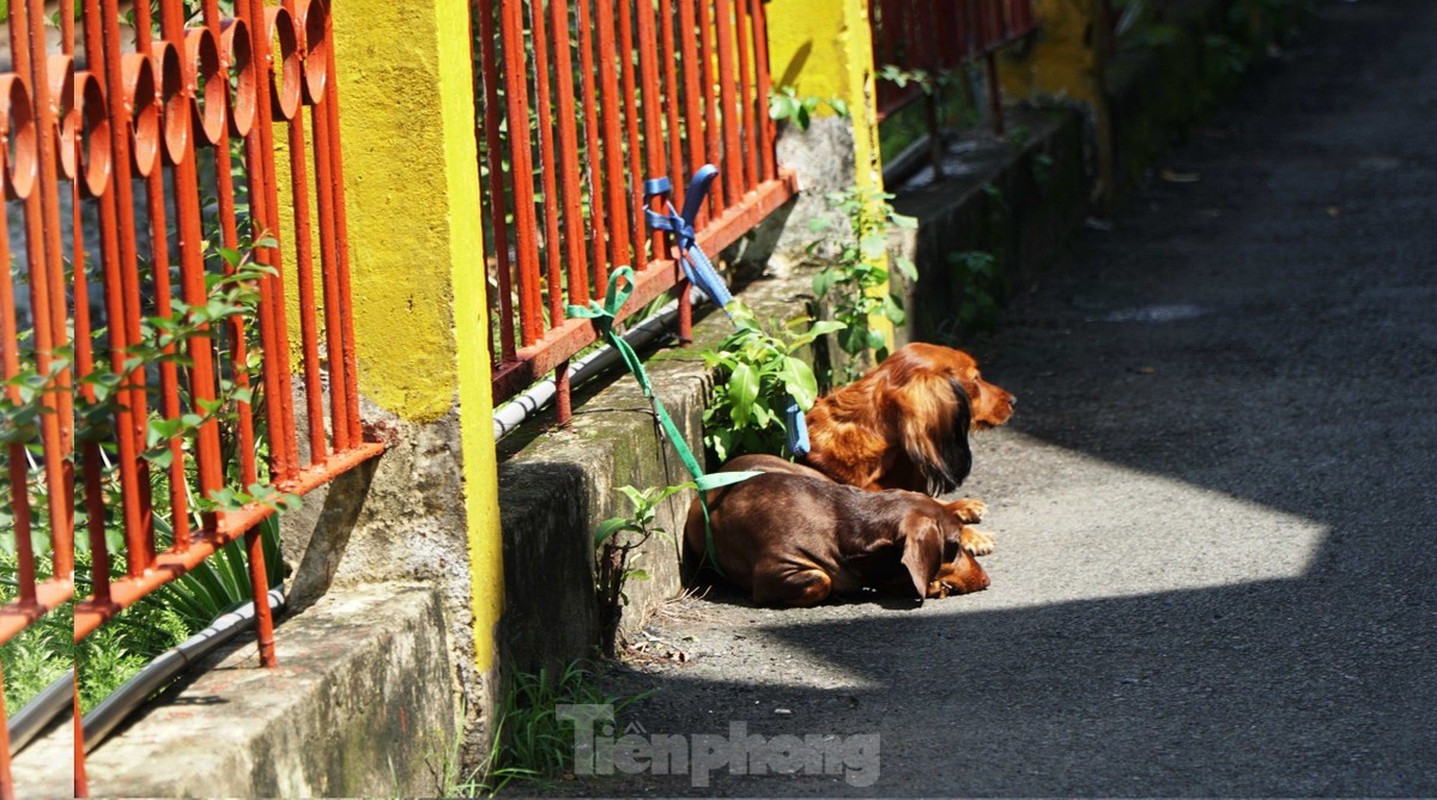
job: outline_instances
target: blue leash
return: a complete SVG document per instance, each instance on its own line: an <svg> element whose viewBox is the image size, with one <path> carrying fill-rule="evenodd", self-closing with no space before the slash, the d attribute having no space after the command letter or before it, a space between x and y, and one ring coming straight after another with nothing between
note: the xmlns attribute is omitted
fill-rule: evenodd
<svg viewBox="0 0 1437 800"><path fill-rule="evenodd" d="M649 229L669 232L674 236L680 255L681 264L690 282L697 286L732 319L732 315L727 308L733 297L704 252L697 244L694 221L711 186L718 173L717 167L711 164L702 167L694 174L687 188L683 212L677 212L671 202L667 203L668 213L664 214L648 209L644 210ZM644 181L644 202L658 195L672 192L672 181L666 176Z"/></svg>
<svg viewBox="0 0 1437 800"><path fill-rule="evenodd" d="M708 163L695 172L686 188L683 212L676 211L672 203L667 203L668 213L660 213L646 208L645 215L649 229L671 232L678 247L681 265L690 282L696 286L734 322L734 317L728 306L733 300L733 296L696 240L694 222L705 198L719 171L716 166ZM788 448L794 456L803 457L811 450L804 412L795 401L785 411L785 424ZM644 181L644 200L671 192L674 184L666 175Z"/></svg>

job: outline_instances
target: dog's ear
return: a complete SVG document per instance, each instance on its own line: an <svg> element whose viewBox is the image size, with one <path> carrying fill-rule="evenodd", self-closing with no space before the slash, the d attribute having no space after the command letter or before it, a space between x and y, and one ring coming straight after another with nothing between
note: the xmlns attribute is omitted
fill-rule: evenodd
<svg viewBox="0 0 1437 800"><path fill-rule="evenodd" d="M927 492L934 496L955 490L966 478L971 470L972 458L968 437L971 426L971 404L966 392L957 380L930 373L914 374L910 381L893 392L900 411L902 444L911 461L919 467L927 482Z"/></svg>
<svg viewBox="0 0 1437 800"><path fill-rule="evenodd" d="M921 514L909 514L898 526L891 536L873 541L854 559L869 586L891 595L921 600L928 595L928 588L941 566L944 547L941 531L936 521L929 516Z"/></svg>
<svg viewBox="0 0 1437 800"><path fill-rule="evenodd" d="M902 571L902 578L894 581L894 591L906 579L905 589L911 588L911 596L907 590L900 593L921 600L927 596L929 586L936 576L941 566L944 547L943 534L937 521L930 516L918 514L910 514L901 525L897 539L893 543Z"/></svg>

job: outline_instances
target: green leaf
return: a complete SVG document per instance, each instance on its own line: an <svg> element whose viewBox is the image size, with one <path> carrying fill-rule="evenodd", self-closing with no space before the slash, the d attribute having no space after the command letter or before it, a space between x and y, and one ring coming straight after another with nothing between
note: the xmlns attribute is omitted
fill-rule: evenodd
<svg viewBox="0 0 1437 800"><path fill-rule="evenodd" d="M896 297L892 295L886 295L883 300L883 314L895 325L902 325L906 319L906 315L900 300Z"/></svg>
<svg viewBox="0 0 1437 800"><path fill-rule="evenodd" d="M912 260L900 256L896 256L890 261L909 281L916 282L919 278L919 276L916 265Z"/></svg>
<svg viewBox="0 0 1437 800"><path fill-rule="evenodd" d="M797 358L790 356L785 356L779 374L787 392L802 409L809 409L817 399L817 384L815 376L807 363Z"/></svg>
<svg viewBox="0 0 1437 800"><path fill-rule="evenodd" d="M656 505L674 494L684 490L697 488L695 483L691 481L678 484L666 486L654 492L651 498L651 504Z"/></svg>
<svg viewBox="0 0 1437 800"><path fill-rule="evenodd" d="M791 117L799 107L799 103L792 95L782 94L774 94L770 96L769 115L771 119L782 120Z"/></svg>
<svg viewBox="0 0 1437 800"><path fill-rule="evenodd" d="M617 491L625 496L636 511L640 511L644 508L650 505L646 493L639 490L630 485L617 487Z"/></svg>
<svg viewBox="0 0 1437 800"><path fill-rule="evenodd" d="M238 250L224 247L217 247L216 252L226 264L232 267L236 266L240 263L242 256Z"/></svg>
<svg viewBox="0 0 1437 800"><path fill-rule="evenodd" d="M639 532L640 530L631 519L624 517L614 517L605 520L598 525L594 534L594 546L598 547L618 533L625 530Z"/></svg>
<svg viewBox="0 0 1437 800"><path fill-rule="evenodd" d="M746 423L751 415L751 407L758 395L760 383L759 375L749 363L739 363L734 368L728 382L728 386L734 422L741 425Z"/></svg>
<svg viewBox="0 0 1437 800"><path fill-rule="evenodd" d="M143 458L150 464L159 469L168 469L173 462L173 451L166 447L148 450L143 454Z"/></svg>
<svg viewBox="0 0 1437 800"><path fill-rule="evenodd" d="M832 270L825 269L815 274L813 281L813 293L818 298L823 298L827 296L830 290L839 276Z"/></svg>

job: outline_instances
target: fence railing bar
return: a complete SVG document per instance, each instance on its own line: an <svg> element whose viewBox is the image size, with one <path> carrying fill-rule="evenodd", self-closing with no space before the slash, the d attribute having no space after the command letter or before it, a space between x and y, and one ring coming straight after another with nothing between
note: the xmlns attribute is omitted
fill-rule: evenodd
<svg viewBox="0 0 1437 800"><path fill-rule="evenodd" d="M254 75L248 68L250 44L249 29L243 19L234 19L222 27L217 0L205 0L202 13L205 26L216 39L219 58L218 79L225 82L223 105L225 124L221 125L212 150L214 157L214 175L222 246L234 251L240 247L236 203L236 188L233 180L231 151L232 131L241 136L245 134L235 116L241 113L246 75ZM257 481L253 411L250 402L242 400L236 403L236 437L241 479L247 486ZM237 315L228 321L229 355L233 365L248 364L248 347L245 321ZM240 391L251 392L252 388L248 369L233 369L233 379ZM233 94L228 87L232 73L236 79L237 89ZM234 266L226 262L223 267L226 274L233 274ZM250 91L249 102L254 100Z"/></svg>
<svg viewBox="0 0 1437 800"><path fill-rule="evenodd" d="M289 93L287 71L295 54L284 49L285 41L280 38L281 50L273 53L271 43L287 29L292 32L293 23L288 11L281 7L265 7L262 0L247 0L250 26L264 34L252 37L253 57L252 69L272 63L282 82L274 86L270 76L261 77L256 83L257 117L247 139L247 166L250 177L252 214L260 223L259 232L267 233L276 246L258 248L263 263L272 268L273 274L260 281L261 293L259 308L264 353L266 418L269 422L271 477L284 478L294 473L299 464L287 356L289 349L285 295L285 267L283 251L279 244L284 240L279 218L278 183L274 161L274 113L282 105L283 95L275 96L276 89Z"/></svg>
<svg viewBox="0 0 1437 800"><path fill-rule="evenodd" d="M628 240L631 245L631 261L615 263L628 263L637 270L646 267L645 257L647 237L643 213L643 205L638 198L638 184L644 174L642 145L640 133L640 107L639 86L635 65L634 21L631 4L625 0L613 4L617 7L618 53L621 68L620 73L623 90L621 95L626 141L627 166L621 181L629 214L625 222L628 227Z"/></svg>
<svg viewBox="0 0 1437 800"><path fill-rule="evenodd" d="M329 452L325 432L319 349L319 327L314 300L317 296L314 275L314 259L308 171L306 165L307 140L302 114L296 114L286 125L290 167L291 201L293 205L293 248L299 316L303 382L308 422L307 439L311 460L322 460ZM320 238L321 274L327 281L333 270L332 224L322 221ZM327 166L316 158L315 185L319 215L328 216ZM285 0L283 6L297 22L302 19L292 0ZM311 127L311 135L317 147L321 139L318 127ZM301 22L295 26L302 32L307 26ZM330 332L330 342L336 341L334 332Z"/></svg>
<svg viewBox="0 0 1437 800"><path fill-rule="evenodd" d="M672 0L659 0L658 20L659 36L664 67L663 78L664 95L661 101L665 112L665 135L668 146L668 170L673 172L676 182L673 194L673 202L681 208L683 200L683 137L680 119L680 112L683 90L679 80L679 54L675 37L675 14ZM667 257L667 252L655 252L656 257Z"/></svg>
<svg viewBox="0 0 1437 800"><path fill-rule="evenodd" d="M765 110L758 97L764 93L763 88L754 84L750 58L752 35L752 25L745 0L737 0L734 5L738 82L739 137L743 155L743 173L741 185L745 187L756 186L760 181L758 160L761 138L761 129L757 121L759 117L765 115Z"/></svg>
<svg viewBox="0 0 1437 800"><path fill-rule="evenodd" d="M332 16L326 15L324 63L329 77L325 87L324 112L327 118L328 159L332 193L336 243L336 261L339 296L335 305L342 310L341 317L342 352L338 358L331 352L331 380L343 379L347 412L348 436L346 448L353 448L363 444L352 295L344 170L340 140L340 104L332 27Z"/></svg>
<svg viewBox="0 0 1437 800"><path fill-rule="evenodd" d="M612 5L599 2L595 7L598 37L599 68L601 77L599 102L603 128L604 185L607 191L608 223L610 238L609 268L632 264L633 247L630 239L631 223L629 219L622 111L623 102L619 87L619 55L616 51L614 9Z"/></svg>
<svg viewBox="0 0 1437 800"><path fill-rule="evenodd" d="M678 41L682 56L684 82L682 93L684 104L684 116L681 132L674 132L689 143L689 172L709 162L704 126L704 102L697 40L695 7L698 0L675 0L678 5L679 28ZM677 190L682 192L683 181L679 180ZM681 202L683 198L676 195L676 201Z"/></svg>
<svg viewBox="0 0 1437 800"><path fill-rule="evenodd" d="M717 0L695 0L698 9L699 57L698 73L704 100L704 115L698 118L703 123L706 159L722 166L723 161L720 120L721 112L715 92L715 77L713 71L716 67L717 55L715 51L713 23L710 12L710 3ZM708 221L710 211L716 212L728 207L733 199L728 196L727 182L720 183L717 202L708 203L704 213L699 214L700 223ZM696 161L691 166L707 162Z"/></svg>
<svg viewBox="0 0 1437 800"><path fill-rule="evenodd" d="M704 99L698 51L696 0L674 0L678 5L678 48L683 58L683 84L684 116L679 134L688 142L688 171L692 171L699 164L708 164L708 143L704 134ZM677 181L677 191L684 192L683 181ZM674 201L682 200L680 195L675 195Z"/></svg>
<svg viewBox="0 0 1437 800"><path fill-rule="evenodd" d="M555 35L554 58L558 98L557 103L559 124L558 137L564 230L563 240L568 279L568 297L572 303L585 304L590 297L587 254L585 248L585 223L581 204L583 190L579 165L579 153L573 67L568 0L550 0L551 28Z"/></svg>
<svg viewBox="0 0 1437 800"><path fill-rule="evenodd" d="M534 188L533 145L529 133L529 70L525 47L523 4L519 2L501 2L500 7L501 44L507 85L508 150L511 160L511 173L518 258L521 264L537 264L540 258ZM521 269L519 283L520 319L524 343L531 343L541 337L543 329L541 289L536 271Z"/></svg>
<svg viewBox="0 0 1437 800"><path fill-rule="evenodd" d="M660 92L660 77L658 63L658 36L656 31L655 8L652 2L638 3L636 16L639 45L639 62L643 132L645 152L644 165L641 172L631 172L631 182L635 191L645 176L670 174L665 150L664 125L666 105ZM644 219L644 203L635 201L634 205L638 218L638 231L641 236L646 229ZM655 242L650 241L650 257L659 257L663 254Z"/></svg>
<svg viewBox="0 0 1437 800"><path fill-rule="evenodd" d="M53 350L66 342L65 326L63 272L60 260L58 185L55 170L57 164L54 135L55 115L51 106L44 43L43 18L16 7L10 17L14 70L30 87L29 117L35 133L33 151L39 171L38 180L24 198L27 260L34 326L34 361L37 372L54 382L56 388L68 386L68 370L52 371ZM70 405L59 400L60 392L46 391L42 400L45 412L39 421L42 441L47 453L57 454L44 462L44 479L52 508L50 517L52 541L73 535L66 503L66 488L69 484L63 448L69 442L59 417ZM56 552L56 568L73 557ZM66 426L70 425L74 414L66 414ZM8 259L0 268L9 270Z"/></svg>
<svg viewBox="0 0 1437 800"><path fill-rule="evenodd" d="M179 155L172 152L176 215L178 219L182 293L189 307L202 307L208 300L205 276L201 205L197 164L197 136L194 125L193 92L185 80L183 68L178 68L179 88L174 101L166 112L166 125L172 123L184 133L184 144ZM224 482L218 419L203 410L217 401L217 372L210 326L206 325L189 341L191 410L203 417L197 436L196 456L199 489L202 497L210 497ZM178 65L178 53L173 43L183 41L185 34L183 10L172 0L161 3L162 30L169 43L168 52L174 53ZM180 472L171 479L185 486L184 474Z"/></svg>
<svg viewBox="0 0 1437 800"><path fill-rule="evenodd" d="M731 3L716 3L714 8L718 57L718 75L720 103L714 122L721 126L723 142L723 159L718 163L721 168L724 186L725 208L738 202L743 193L744 178L743 171L744 157L740 140L740 103L736 89L735 38Z"/></svg>
<svg viewBox="0 0 1437 800"><path fill-rule="evenodd" d="M512 322L514 316L510 245L506 220L508 210L503 191L503 153L500 130L504 118L499 98L499 65L496 47L497 38L493 0L476 0L471 7L477 20L483 97L483 140L490 185L501 189L487 195L494 246L498 312L501 322L499 326L499 361L512 359L516 351L515 331ZM488 282L486 265L481 265L486 286ZM495 308L496 304L491 297L489 308Z"/></svg>
<svg viewBox="0 0 1437 800"><path fill-rule="evenodd" d="M215 530L195 541L185 551L173 550L157 555L153 569L145 575L125 578L112 582L110 602L105 603L92 596L77 604L75 610L75 628L77 641L95 630L115 614L167 583L188 572L221 547L238 538L275 513L275 507L256 502L222 515ZM275 488L281 491L303 495L348 472L383 452L383 444L361 443L347 451L333 454L322 464L312 465L296 473L292 478L275 482Z"/></svg>
<svg viewBox="0 0 1437 800"><path fill-rule="evenodd" d="M172 319L171 255L169 249L168 220L164 190L164 160L162 156L144 177L145 205L150 231L150 260L156 316L168 320ZM155 89L166 99L161 108L168 104L168 96L175 92L171 49L164 45L156 51L151 31L153 25L150 4L135 8L135 50L141 54L151 53L157 73ZM188 543L189 535L187 498L185 488L185 453L182 440L177 437L168 444L172 461L167 469L173 530L176 542ZM165 359L160 364L160 413L168 421L179 420L178 370L174 362L175 346L171 344L164 348ZM153 530L151 525L145 552L154 548ZM169 143L168 130L158 132L165 145ZM138 332L132 341L138 341Z"/></svg>
<svg viewBox="0 0 1437 800"><path fill-rule="evenodd" d="M612 251L608 230L605 193L602 189L603 175L600 139L600 109L597 92L593 35L593 17L589 0L577 0L575 4L579 37L580 71L583 102L583 126L586 157L584 170L586 194L590 204L589 220L592 266L590 296L607 283L609 258Z"/></svg>
<svg viewBox="0 0 1437 800"><path fill-rule="evenodd" d="M768 94L773 89L768 57L766 15L764 0L750 0L751 16L754 32L754 53L756 82L758 90L755 100L759 135L758 146L761 162L760 181L770 181L776 177L777 171L775 160L776 126L768 114Z"/></svg>
<svg viewBox="0 0 1437 800"><path fill-rule="evenodd" d="M563 316L564 300L558 215L562 204L559 197L556 171L549 166L556 163L553 103L549 70L550 66L549 39L542 0L531 2L530 40L533 50L539 144L541 189L544 200L542 208L544 239L543 253L548 300L548 319L553 320Z"/></svg>
<svg viewBox="0 0 1437 800"><path fill-rule="evenodd" d="M519 350L515 361L501 364L495 370L491 380L495 397L509 397L552 372L559 363L594 341L593 327L587 319L567 319L544 334L542 341ZM797 176L792 171L782 171L778 179L760 185L746 197L746 202L729 209L714 218L697 235L698 244L707 252L717 252L733 243L797 192ZM633 292L617 316L621 319L639 309L672 287L675 265L670 261L658 258L650 268L637 273Z"/></svg>

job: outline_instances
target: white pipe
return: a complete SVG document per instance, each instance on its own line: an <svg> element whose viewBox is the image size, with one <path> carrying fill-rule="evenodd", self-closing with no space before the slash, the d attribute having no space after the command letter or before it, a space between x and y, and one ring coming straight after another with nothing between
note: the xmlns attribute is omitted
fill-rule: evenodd
<svg viewBox="0 0 1437 800"><path fill-rule="evenodd" d="M551 377L538 383L496 410L493 416L493 430L496 441L522 424L527 417L536 412L553 398L557 391L555 378ZM676 299L662 307L658 312L624 332L621 337L637 350L669 332L677 313L678 304ZM575 387L607 368L620 359L619 353L610 346L606 345L572 364L569 371L571 387Z"/></svg>

